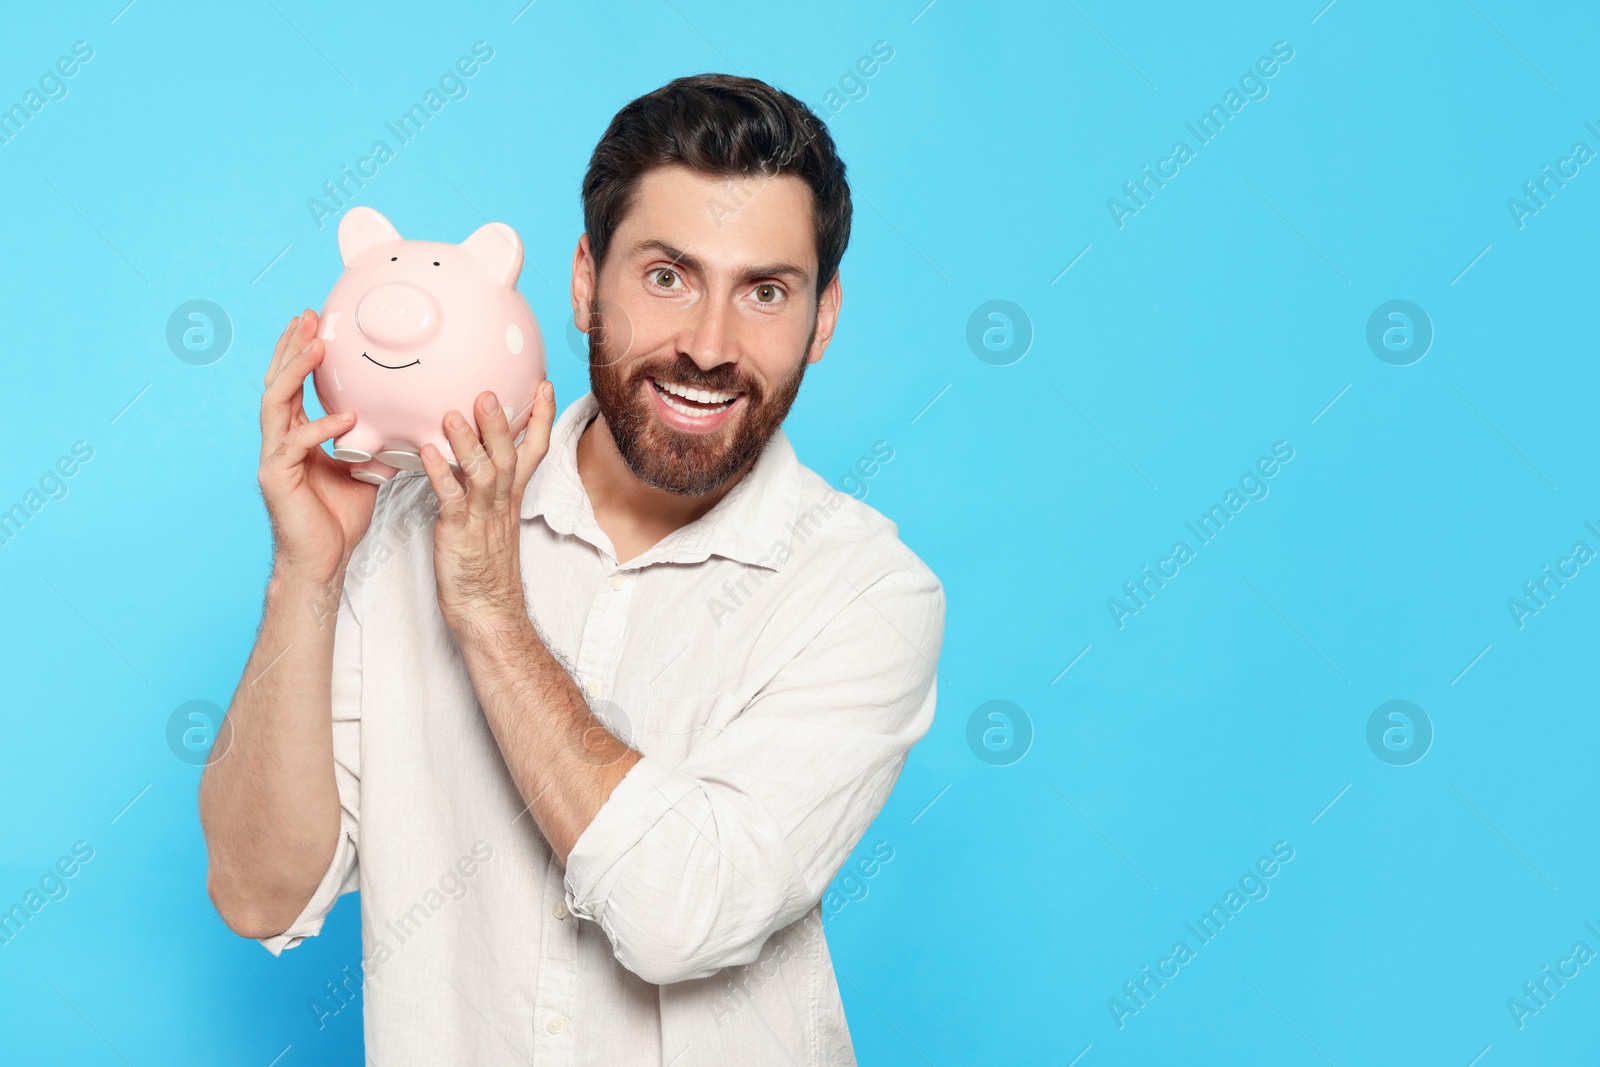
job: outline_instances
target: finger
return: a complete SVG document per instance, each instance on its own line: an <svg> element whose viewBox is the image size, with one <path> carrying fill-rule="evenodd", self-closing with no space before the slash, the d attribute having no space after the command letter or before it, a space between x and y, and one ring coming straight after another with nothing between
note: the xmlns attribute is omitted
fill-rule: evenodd
<svg viewBox="0 0 1600 1067"><path fill-rule="evenodd" d="M289 337L294 325L295 320L291 319L280 334L277 340L274 351L264 375L263 384L268 383L289 342Z"/></svg>
<svg viewBox="0 0 1600 1067"><path fill-rule="evenodd" d="M294 327L297 317L292 317L281 332L276 344L263 381L269 380L273 371L289 342L289 336Z"/></svg>
<svg viewBox="0 0 1600 1067"><path fill-rule="evenodd" d="M423 445L419 453L424 469L440 505L440 519L453 523L461 521L466 515L467 491L461 484L440 451L430 442Z"/></svg>
<svg viewBox="0 0 1600 1067"><path fill-rule="evenodd" d="M350 428L355 420L353 411L325 416L303 423L287 433L264 460L262 469L280 472L302 462L311 450Z"/></svg>
<svg viewBox="0 0 1600 1067"><path fill-rule="evenodd" d="M264 440L275 440L283 436L293 426L297 415L304 411L303 395L306 378L325 356L325 344L319 339L313 338L301 352L283 364L275 378L269 383L262 397L262 431Z"/></svg>
<svg viewBox="0 0 1600 1067"><path fill-rule="evenodd" d="M486 391L478 397L477 424L481 431L483 444L495 470L494 502L501 505L508 499L515 472L517 457L507 417L496 396L492 391Z"/></svg>
<svg viewBox="0 0 1600 1067"><path fill-rule="evenodd" d="M303 389L306 379L322 361L326 354L326 343L319 338L311 338L305 346L283 362L277 373L264 391L263 397L279 404L303 396Z"/></svg>
<svg viewBox="0 0 1600 1067"><path fill-rule="evenodd" d="M317 322L315 313L307 309L292 320L279 348L275 351L274 358L268 369L265 381L269 383L281 368L285 359L294 356L317 332Z"/></svg>
<svg viewBox="0 0 1600 1067"><path fill-rule="evenodd" d="M556 404L553 383L546 381L539 386L532 404L532 410L521 441L517 448L517 461L513 490L514 498L519 500L535 470L547 455L556 409Z"/></svg>
<svg viewBox="0 0 1600 1067"><path fill-rule="evenodd" d="M291 316L286 325L282 333L283 348L287 348L288 344L303 320L305 312L301 311Z"/></svg>
<svg viewBox="0 0 1600 1067"><path fill-rule="evenodd" d="M471 426L459 411L452 409L445 417L443 427L467 484L469 511L476 516L486 516L493 507L497 474L494 465Z"/></svg>

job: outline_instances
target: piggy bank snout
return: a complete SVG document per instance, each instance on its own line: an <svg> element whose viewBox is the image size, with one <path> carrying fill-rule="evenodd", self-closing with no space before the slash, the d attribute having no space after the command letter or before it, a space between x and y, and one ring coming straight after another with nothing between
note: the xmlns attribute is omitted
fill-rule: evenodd
<svg viewBox="0 0 1600 1067"><path fill-rule="evenodd" d="M440 325L439 306L429 294L414 286L400 283L390 283L375 287L360 299L356 309L356 326L362 334L380 345L393 348L409 348L425 343L437 333Z"/></svg>

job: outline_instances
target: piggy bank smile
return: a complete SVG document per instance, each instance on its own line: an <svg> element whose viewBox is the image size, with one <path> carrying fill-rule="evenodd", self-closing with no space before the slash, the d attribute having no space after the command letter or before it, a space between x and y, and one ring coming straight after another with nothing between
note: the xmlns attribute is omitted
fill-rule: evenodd
<svg viewBox="0 0 1600 1067"><path fill-rule="evenodd" d="M330 293L320 320L326 355L313 376L316 392L327 412L354 411L358 421L334 440L333 458L356 464L350 476L381 485L393 468L421 471L421 446L432 442L453 467L460 468L442 428L443 415L452 408L471 416L477 394L492 389L508 414L513 435L525 428L536 389L545 376L545 351L536 319L515 286L523 260L522 242L513 229L501 223L486 224L460 244L405 240L385 217L369 207L356 207L347 212L339 227L339 247L346 270Z"/></svg>
<svg viewBox="0 0 1600 1067"><path fill-rule="evenodd" d="M395 370L403 369L413 366L420 365L420 358L409 363L393 365L383 363L375 359L366 352L362 352L363 357L377 365L386 369Z"/></svg>

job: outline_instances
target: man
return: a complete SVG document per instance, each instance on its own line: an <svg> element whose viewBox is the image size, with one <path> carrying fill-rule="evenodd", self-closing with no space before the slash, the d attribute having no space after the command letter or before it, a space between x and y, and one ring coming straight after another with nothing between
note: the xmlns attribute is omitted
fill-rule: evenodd
<svg viewBox="0 0 1600 1067"><path fill-rule="evenodd" d="M337 415L308 421L299 398L324 349L311 311L290 322L266 375L260 480L276 541L261 630L200 787L212 900L229 927L277 952L317 933L339 894L360 888L364 960L312 1004L319 1023L361 994L369 1062L380 1064L750 1065L855 1063L818 904L884 802L910 749L931 726L944 611L943 588L883 517L801 466L781 428L807 365L821 358L837 324L851 204L828 130L796 99L753 79L702 75L676 80L619 111L595 151L582 187L586 224L573 261L572 308L589 335L591 391L556 419L553 392L544 385L519 444L492 392L477 397L476 433L452 411L443 424L460 472L427 447L423 472L402 473L379 489L353 480L319 447L345 427Z"/></svg>

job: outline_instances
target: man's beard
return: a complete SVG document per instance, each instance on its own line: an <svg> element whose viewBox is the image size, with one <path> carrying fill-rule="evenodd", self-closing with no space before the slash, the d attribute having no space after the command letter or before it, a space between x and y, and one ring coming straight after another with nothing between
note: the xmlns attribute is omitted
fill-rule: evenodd
<svg viewBox="0 0 1600 1067"><path fill-rule="evenodd" d="M589 356L591 388L620 455L635 476L652 487L685 496L697 496L714 491L747 468L782 425L798 393L817 325L815 316L796 369L768 395L754 377L741 377L733 365L724 364L705 372L686 354L679 352L676 358L633 364L625 372L618 363L627 353L609 353L612 330L603 327L592 300L590 306ZM745 406L728 424L709 434L688 433L666 425L653 410L645 378L709 390L742 392L736 403Z"/></svg>

